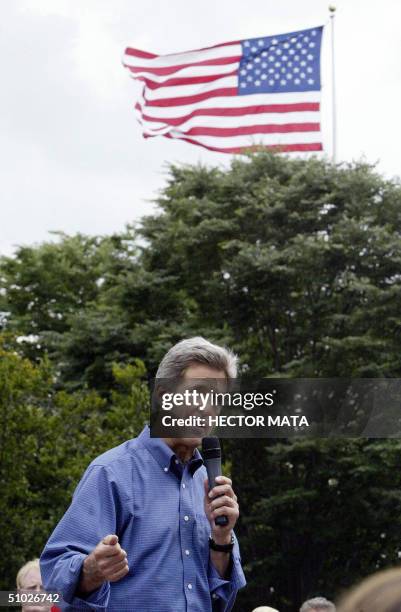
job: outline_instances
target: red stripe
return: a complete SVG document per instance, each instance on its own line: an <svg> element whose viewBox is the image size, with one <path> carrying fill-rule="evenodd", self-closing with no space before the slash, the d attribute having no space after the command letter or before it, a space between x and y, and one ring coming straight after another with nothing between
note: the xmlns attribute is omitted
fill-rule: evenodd
<svg viewBox="0 0 401 612"><path fill-rule="evenodd" d="M182 133L188 136L207 136L228 137L245 135L279 133L304 132L312 132L320 130L320 123L293 123L291 124L280 124L260 125L244 126L233 128L198 127L194 127Z"/></svg>
<svg viewBox="0 0 401 612"><path fill-rule="evenodd" d="M287 113L291 112L320 111L320 103L308 102L306 103L282 104L276 104L253 106L230 108L214 108L196 109L184 116L168 118L164 117L152 117L142 112L142 107L138 102L134 107L141 112L144 120L164 123L168 125L177 126L196 116L241 116L250 114L271 113Z"/></svg>
<svg viewBox="0 0 401 612"><path fill-rule="evenodd" d="M127 47L125 50L125 54L128 55L136 57L144 58L149 59L153 59L160 56L148 52L133 48Z"/></svg>
<svg viewBox="0 0 401 612"><path fill-rule="evenodd" d="M233 87L231 88L222 88L213 90L190 96L186 96L174 98L170 98L151 100L146 100L146 106L168 107L171 106L187 105L208 99L213 97L236 96L238 93L238 87Z"/></svg>
<svg viewBox="0 0 401 612"><path fill-rule="evenodd" d="M239 62L242 56L241 55L228 57L218 58L183 64L173 65L175 66L159 67L130 66L124 63L122 64L133 73L140 72L146 72L153 75L162 76L172 74L183 68L198 66L220 66Z"/></svg>
<svg viewBox="0 0 401 612"><path fill-rule="evenodd" d="M226 153L244 153L265 149L275 151L279 153L290 152L304 152L319 151L323 150L322 143L298 143L282 145L256 145L245 147L232 147L224 148L212 147L198 142L190 138L181 138L177 140L183 140L190 143L207 149L211 151ZM166 134L165 137L173 139L174 138L170 134Z"/></svg>
<svg viewBox="0 0 401 612"><path fill-rule="evenodd" d="M196 84L206 83L215 81L225 77L237 75L238 71L235 69L229 73L213 75L192 77L181 77L172 78L160 83L150 80L145 77L135 77L139 80L144 81L149 89L154 90L162 87L171 86L189 85Z"/></svg>

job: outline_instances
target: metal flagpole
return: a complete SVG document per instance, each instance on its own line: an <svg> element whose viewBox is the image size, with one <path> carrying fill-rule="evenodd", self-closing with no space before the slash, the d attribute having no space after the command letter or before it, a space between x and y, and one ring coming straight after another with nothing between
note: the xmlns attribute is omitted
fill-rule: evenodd
<svg viewBox="0 0 401 612"><path fill-rule="evenodd" d="M335 65L334 42L334 21L336 8L334 5L330 5L329 7L331 23L331 54L332 64L331 68L332 76L332 162L336 164L337 150L337 133L336 110L336 94L335 71Z"/></svg>

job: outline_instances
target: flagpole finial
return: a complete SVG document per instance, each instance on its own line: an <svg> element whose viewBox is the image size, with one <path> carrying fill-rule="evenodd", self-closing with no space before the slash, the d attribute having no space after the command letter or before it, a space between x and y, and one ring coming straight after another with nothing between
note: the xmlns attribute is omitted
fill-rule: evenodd
<svg viewBox="0 0 401 612"><path fill-rule="evenodd" d="M336 10L336 6L332 4L330 4L328 8L330 12L332 15L333 17Z"/></svg>

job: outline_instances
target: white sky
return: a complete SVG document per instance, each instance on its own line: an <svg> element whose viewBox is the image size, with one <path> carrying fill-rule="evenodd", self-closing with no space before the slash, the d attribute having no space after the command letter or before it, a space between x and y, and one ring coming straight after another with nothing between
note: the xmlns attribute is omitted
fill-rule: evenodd
<svg viewBox="0 0 401 612"><path fill-rule="evenodd" d="M166 162L227 164L231 156L207 151L186 143L159 138L144 140L132 109L138 89L121 65L122 52L128 44L156 53L170 53L243 38L270 35L319 25L328 21L328 3L322 0L251 0L246 3L240 0L149 0L142 2L131 0L1 0L0 65L2 81L0 100L0 183L2 191L0 225L0 254L10 254L16 245L35 243L52 238L48 231L59 230L70 233L106 234L123 229L124 225L152 211L152 200L164 183ZM379 161L379 169L389 177L400 174L398 144L400 132L401 84L401 3L397 0L339 0L336 4L336 48L338 160L350 161L364 157L371 162ZM330 76L329 31L327 27L323 50L323 129L326 152L330 153Z"/></svg>

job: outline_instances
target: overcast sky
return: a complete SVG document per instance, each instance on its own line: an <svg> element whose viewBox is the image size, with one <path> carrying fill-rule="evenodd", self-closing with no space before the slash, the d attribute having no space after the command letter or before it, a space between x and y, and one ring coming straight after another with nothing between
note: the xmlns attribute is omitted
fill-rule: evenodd
<svg viewBox="0 0 401 612"><path fill-rule="evenodd" d="M37 243L52 238L48 231L59 230L69 233L105 234L123 229L124 225L152 211L152 200L164 184L166 162L226 165L230 159L229 155L210 152L183 142L158 138L144 140L132 109L138 89L121 65L123 50L128 44L155 53L171 53L238 39L281 33L327 23L328 2L321 0L251 0L246 3L239 0L149 0L142 2L131 0L3 0L0 30L0 56L2 83L0 99L0 123L1 141L0 182L2 190L0 225L0 253L10 254L16 245ZM379 161L379 169L389 177L400 174L399 145L401 94L401 3L397 0L339 0L336 4L336 48L338 159L350 161L364 156L370 162ZM330 129L330 35L327 27L323 47L323 132L327 155L331 146Z"/></svg>

